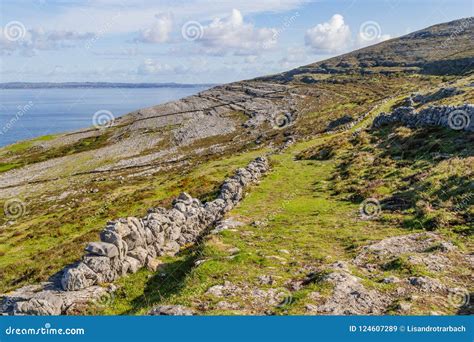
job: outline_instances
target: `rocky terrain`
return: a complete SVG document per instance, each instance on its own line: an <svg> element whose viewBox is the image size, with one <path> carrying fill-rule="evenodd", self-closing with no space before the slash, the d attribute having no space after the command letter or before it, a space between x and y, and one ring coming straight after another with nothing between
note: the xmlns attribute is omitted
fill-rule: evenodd
<svg viewBox="0 0 474 342"><path fill-rule="evenodd" d="M3 314L148 314L157 315L260 314L472 314L473 276L473 143L474 55L472 17L432 27L353 52L276 75L219 86L181 100L135 111L103 126L25 141L0 149L0 203L5 210L0 215L0 288Z"/></svg>

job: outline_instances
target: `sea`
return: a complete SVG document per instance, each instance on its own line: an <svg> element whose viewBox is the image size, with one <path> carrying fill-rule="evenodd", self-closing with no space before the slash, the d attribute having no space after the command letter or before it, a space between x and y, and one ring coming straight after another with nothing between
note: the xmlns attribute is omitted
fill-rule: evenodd
<svg viewBox="0 0 474 342"><path fill-rule="evenodd" d="M210 87L197 85L186 87L130 88L55 88L33 89L0 89L0 147L15 143L22 140L94 126L94 114L99 112L99 116L104 113L115 118L141 108L153 106L195 94Z"/></svg>

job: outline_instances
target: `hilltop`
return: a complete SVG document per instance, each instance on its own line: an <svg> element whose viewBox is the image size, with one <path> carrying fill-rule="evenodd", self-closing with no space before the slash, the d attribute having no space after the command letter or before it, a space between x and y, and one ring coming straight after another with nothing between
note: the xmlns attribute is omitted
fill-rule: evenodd
<svg viewBox="0 0 474 342"><path fill-rule="evenodd" d="M113 294L105 301L71 309L68 313L144 314L162 305L180 306L197 314L450 314L471 312L473 252L473 111L474 53L472 17L434 26L357 51L275 75L218 86L189 97L158 106L137 110L102 126L20 142L0 149L0 203L6 208L13 203L19 211L0 213L0 293L43 281L82 257L87 242L96 240L108 221L124 217L147 217L149 208L170 208L183 190L204 203L213 201L226 178L258 156L269 155L270 170L257 185L251 185L241 202L226 214L227 221L219 222L222 231L203 237L198 243L183 245L178 253L158 256L161 266L154 270L142 269L115 281Z"/></svg>

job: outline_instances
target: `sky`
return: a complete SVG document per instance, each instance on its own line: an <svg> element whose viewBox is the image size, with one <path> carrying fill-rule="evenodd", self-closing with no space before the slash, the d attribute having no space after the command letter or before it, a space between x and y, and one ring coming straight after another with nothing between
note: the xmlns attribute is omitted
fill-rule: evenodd
<svg viewBox="0 0 474 342"><path fill-rule="evenodd" d="M474 11L474 0L241 0L235 1L183 0L0 0L0 82L132 82L223 83L277 73L399 36L439 23L472 16Z"/></svg>

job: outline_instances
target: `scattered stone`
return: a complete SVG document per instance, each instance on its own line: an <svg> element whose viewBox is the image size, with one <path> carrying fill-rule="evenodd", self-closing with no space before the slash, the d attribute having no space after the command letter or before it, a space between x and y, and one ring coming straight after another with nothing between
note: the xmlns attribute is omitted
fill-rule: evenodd
<svg viewBox="0 0 474 342"><path fill-rule="evenodd" d="M314 291L308 294L308 299L315 301L318 301L322 297L320 293L316 291Z"/></svg>
<svg viewBox="0 0 474 342"><path fill-rule="evenodd" d="M271 259L277 260L281 262L282 264L286 264L286 260L287 261L285 258L275 255L269 255L271 256L266 256L266 258Z"/></svg>
<svg viewBox="0 0 474 342"><path fill-rule="evenodd" d="M232 218L230 218L228 219L219 221L216 226L211 232L211 234L216 234L222 231L230 229L233 229L244 225L244 223L238 221Z"/></svg>
<svg viewBox="0 0 474 342"><path fill-rule="evenodd" d="M411 304L406 302L402 302L398 304L398 311L399 311L406 314L407 313L409 312L411 308Z"/></svg>
<svg viewBox="0 0 474 342"><path fill-rule="evenodd" d="M225 281L223 285L215 285L209 288L206 292L206 294L212 295L216 297L220 297L232 295L237 289L237 287L230 282L229 281Z"/></svg>
<svg viewBox="0 0 474 342"><path fill-rule="evenodd" d="M311 304L306 304L305 307L305 309L307 313L311 313L316 314L318 312L318 308L317 305Z"/></svg>
<svg viewBox="0 0 474 342"><path fill-rule="evenodd" d="M409 277L408 280L410 284L417 287L422 291L430 292L434 292L442 290L445 288L438 280L427 277Z"/></svg>
<svg viewBox="0 0 474 342"><path fill-rule="evenodd" d="M305 286L304 280L290 280L289 282L285 283L285 286L292 291L297 291L303 288L304 284Z"/></svg>
<svg viewBox="0 0 474 342"><path fill-rule="evenodd" d="M196 266L198 266L206 262L207 261L209 260L207 259L199 259L201 260L196 260L194 264Z"/></svg>
<svg viewBox="0 0 474 342"><path fill-rule="evenodd" d="M361 284L361 279L349 273L346 262L338 262L330 266L337 271L333 271L322 279L334 285L333 293L329 299L322 305L317 308L319 313L335 315L378 315L382 314L389 303L389 298L381 294L374 290L368 290Z"/></svg>
<svg viewBox="0 0 474 342"><path fill-rule="evenodd" d="M160 260L156 258L149 258L151 257L147 258L146 266L148 270L152 272L157 272L162 266L163 268L164 263Z"/></svg>
<svg viewBox="0 0 474 342"><path fill-rule="evenodd" d="M456 250L457 248L453 243L445 241L444 241L442 242L441 242L439 247L442 252L451 252Z"/></svg>
<svg viewBox="0 0 474 342"><path fill-rule="evenodd" d="M258 282L262 285L273 285L275 281L274 280L272 276L268 275L262 275L257 278Z"/></svg>
<svg viewBox="0 0 474 342"><path fill-rule="evenodd" d="M382 283L388 284L399 283L400 281L400 279L398 277L394 276L388 276L390 277L385 277L382 281Z"/></svg>
<svg viewBox="0 0 474 342"><path fill-rule="evenodd" d="M416 254L408 257L407 261L414 265L421 265L425 266L428 270L436 272L441 272L446 270L450 268L450 260L446 256L438 254Z"/></svg>
<svg viewBox="0 0 474 342"><path fill-rule="evenodd" d="M430 247L440 242L441 240L438 235L433 233L423 232L422 233L418 233L387 238L372 244L364 247L354 260L354 264L361 266L366 265L368 260L374 257L377 259L397 257L402 254L411 253L419 253L423 252Z"/></svg>
<svg viewBox="0 0 474 342"><path fill-rule="evenodd" d="M237 303L230 303L225 301L221 301L216 304L216 309L221 310L236 310L240 309L240 305Z"/></svg>
<svg viewBox="0 0 474 342"><path fill-rule="evenodd" d="M156 307L149 311L148 315L153 316L192 316L195 314L193 310L184 306L180 305L161 305Z"/></svg>
<svg viewBox="0 0 474 342"><path fill-rule="evenodd" d="M240 251L240 249L236 247L232 247L234 248L231 248L227 251L232 255L234 255L239 253Z"/></svg>

